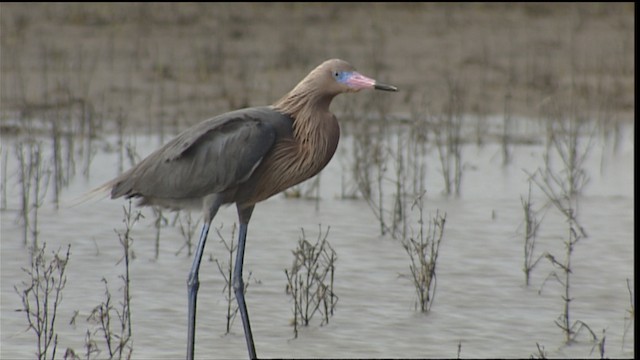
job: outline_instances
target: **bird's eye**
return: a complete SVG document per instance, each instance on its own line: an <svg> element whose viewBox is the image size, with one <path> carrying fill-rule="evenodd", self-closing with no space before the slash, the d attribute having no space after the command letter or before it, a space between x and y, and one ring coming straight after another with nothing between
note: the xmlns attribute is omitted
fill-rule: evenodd
<svg viewBox="0 0 640 360"><path fill-rule="evenodd" d="M334 71L336 72L333 72L333 76L337 79L339 79L340 75L340 73L338 71Z"/></svg>

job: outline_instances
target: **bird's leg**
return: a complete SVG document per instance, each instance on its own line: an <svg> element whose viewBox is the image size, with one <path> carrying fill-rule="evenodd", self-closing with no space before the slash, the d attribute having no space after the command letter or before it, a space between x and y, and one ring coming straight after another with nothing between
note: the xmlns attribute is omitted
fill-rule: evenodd
<svg viewBox="0 0 640 360"><path fill-rule="evenodd" d="M187 282L188 290L188 331L187 354L187 360L194 360L195 342L196 314L197 293L199 288L199 269L202 258L207 237L212 220L216 214L222 202L221 197L216 197L205 213L205 219L198 244L194 256L192 267L189 273Z"/></svg>
<svg viewBox="0 0 640 360"><path fill-rule="evenodd" d="M188 287L188 332L187 355L188 360L194 360L195 335L196 309L197 298L197 294L199 287L199 278L198 276L200 263L202 258L204 248L210 224L209 222L204 222L200 238L195 255L192 267L188 277L187 285Z"/></svg>
<svg viewBox="0 0 640 360"><path fill-rule="evenodd" d="M243 324L246 341L250 359L257 359L256 353L251 330L249 318L244 297L244 290L245 290L242 273L245 245L248 225L254 206L242 209L238 208L238 213L240 221L238 246L233 278L233 285L235 296L237 301Z"/></svg>

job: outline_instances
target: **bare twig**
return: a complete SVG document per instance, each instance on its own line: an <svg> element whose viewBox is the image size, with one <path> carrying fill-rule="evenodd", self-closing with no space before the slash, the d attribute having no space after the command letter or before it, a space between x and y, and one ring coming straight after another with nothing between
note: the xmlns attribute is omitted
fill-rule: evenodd
<svg viewBox="0 0 640 360"><path fill-rule="evenodd" d="M626 336L631 325L633 324L635 315L635 308L634 293L629 279L626 279L627 288L629 293L630 308L626 310L628 312L628 316L625 316L624 321L624 327L622 343L622 347L624 350L624 345Z"/></svg>
<svg viewBox="0 0 640 360"><path fill-rule="evenodd" d="M65 272L70 256L70 245L67 246L66 254L61 257L59 249L49 262L44 255L46 243L41 248L33 253L30 269L22 268L29 277L29 281L22 281L22 289L14 288L22 300L22 308L17 311L23 311L27 315L28 328L35 333L37 340L37 350L36 354L38 359L55 359L58 342L58 335L55 329L57 312L62 299L62 293L67 281Z"/></svg>
<svg viewBox="0 0 640 360"><path fill-rule="evenodd" d="M225 280L225 285L222 291L225 295L225 300L227 301L226 330L225 334L229 334L236 316L239 310L233 289L233 285L234 255L237 249L237 244L234 243L235 235L237 226L234 222L231 232L231 239L228 244L221 232L222 227L218 228L215 228L216 232L228 253L228 259L227 264L223 264L217 259L213 260L215 261L219 271ZM246 295L249 285L253 273L249 272L247 281L243 281L244 285L243 291Z"/></svg>
<svg viewBox="0 0 640 360"><path fill-rule="evenodd" d="M524 239L524 258L523 271L525 275L525 282L526 286L529 286L531 272L543 257L543 255L538 256L534 261L534 254L537 232L541 223L537 218L536 212L533 209L531 198L531 182L529 182L529 190L527 199L521 198L521 202L523 207L524 213L525 234Z"/></svg>
<svg viewBox="0 0 640 360"><path fill-rule="evenodd" d="M183 245L179 248L175 254L177 256L186 246L187 250L187 256L190 257L192 253L193 243L193 237L197 229L200 219L199 217L194 223L190 212L188 211L178 213L183 215L177 217L179 224L179 229L182 236L185 241Z"/></svg>
<svg viewBox="0 0 640 360"><path fill-rule="evenodd" d="M123 249L123 256L117 263L124 262L125 272L118 277L123 281L123 298L119 303L120 307L116 308L113 303L107 280L102 278L105 288L105 300L93 309L87 320L96 324L97 328L92 331L88 330L85 339L85 349L88 360L94 354L100 354L98 343L93 337L98 333L102 333L103 341L110 359L130 359L133 351L133 344L131 318L130 270L130 261L135 258L131 247L133 239L131 233L134 226L143 216L140 211L133 212L131 206L131 199L127 207L123 206L124 217L123 221L125 225L124 230L116 231ZM114 321L114 314L117 322Z"/></svg>
<svg viewBox="0 0 640 360"><path fill-rule="evenodd" d="M293 251L294 259L291 269L284 269L287 279L286 292L291 295L294 302L294 337L297 337L298 325L308 326L311 319L316 312L320 312L323 316L322 324L328 324L329 316L333 314L338 298L333 289L336 256L335 252L326 239L329 232L329 226L323 236L320 225L317 241L313 244L306 240L304 229L302 229L302 236L298 242L298 247Z"/></svg>
<svg viewBox="0 0 640 360"><path fill-rule="evenodd" d="M410 269L417 297L416 308L420 307L420 311L425 312L429 311L434 301L437 281L436 280L436 267L440 244L443 238L446 214L442 215L437 212L433 219L429 221L428 229L425 234L423 210L423 194L415 200L413 207L418 209L419 215L419 229L416 238L412 237L403 241L403 247L411 259Z"/></svg>

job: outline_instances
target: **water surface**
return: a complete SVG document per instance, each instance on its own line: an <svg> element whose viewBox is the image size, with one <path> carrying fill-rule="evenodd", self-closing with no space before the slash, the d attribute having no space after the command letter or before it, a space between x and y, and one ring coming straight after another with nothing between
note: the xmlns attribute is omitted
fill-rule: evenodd
<svg viewBox="0 0 640 360"><path fill-rule="evenodd" d="M432 217L437 210L448 215L438 263L436 299L428 315L415 310L415 292L409 274L409 259L400 242L379 234L378 222L364 200L340 200L344 163L335 158L322 173L319 207L314 201L277 196L257 206L250 224L244 274L253 273L247 297L257 351L260 357L359 358L394 357L456 357L460 343L462 357L529 357L540 343L551 357L600 357L585 332L574 345L565 346L563 333L553 322L562 313L562 286L551 281L538 293L543 281L553 269L545 260L534 270L530 287L524 286L521 196L528 192L527 175L543 165L543 145L514 145L511 165L503 168L499 144L487 144L481 147L469 143L462 149L465 168L461 197L445 197L436 153L432 150L427 167L425 214ZM591 179L580 201L579 217L589 236L577 244L573 257L571 319L584 321L599 337L606 329L606 357L634 357L633 325L624 337L629 298L626 279L633 281L634 249L633 126L629 126L616 153L598 139L585 166ZM122 229L123 200L94 200L70 208L66 203L116 175L117 157L111 152L97 152L88 181L77 175L63 195L63 206L57 211L48 201L40 210L40 241L46 241L48 251L71 245L71 256L67 271L68 280L58 313L59 357L68 346L82 353L85 332L93 326L84 321L94 307L104 300L103 276L108 280L114 302L121 300L122 248L113 229ZM162 231L159 258L155 259L153 215L149 208L142 210L145 217L133 230L135 260L131 264L133 358L175 359L184 357L186 337L186 277L192 262L185 252L175 255L183 242L177 228L168 227ZM317 318L294 339L291 322L293 305L285 291L286 278L283 270L289 266L302 227L310 240L317 237L318 224L331 227L328 239L338 256L334 289L339 298L335 314L324 327ZM2 211L1 272L1 359L34 358L35 340L23 313L14 311L22 306L13 288L27 277L21 269L29 264L29 253L22 242L15 156L8 156L8 210ZM234 323L231 334L225 335L224 282L212 258L226 260L224 248L215 233L211 232L201 270L196 353L199 358L247 358L241 322ZM544 217L536 252L549 251L562 260L568 225L558 213L550 209ZM214 222L228 238L236 216L235 207L223 208ZM155 138L137 137L137 152L148 155L158 144ZM352 138L341 139L341 152L349 150ZM15 139L3 138L3 145L12 150ZM545 200L538 194L533 201L539 207ZM73 326L69 323L76 309L79 313Z"/></svg>

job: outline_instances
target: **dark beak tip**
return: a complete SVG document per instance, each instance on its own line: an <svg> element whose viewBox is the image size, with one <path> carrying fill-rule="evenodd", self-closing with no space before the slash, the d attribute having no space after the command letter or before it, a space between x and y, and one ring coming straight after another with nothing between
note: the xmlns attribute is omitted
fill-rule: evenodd
<svg viewBox="0 0 640 360"><path fill-rule="evenodd" d="M397 87L390 85L377 83L374 85L374 89L378 90L387 91L397 92L398 91Z"/></svg>

